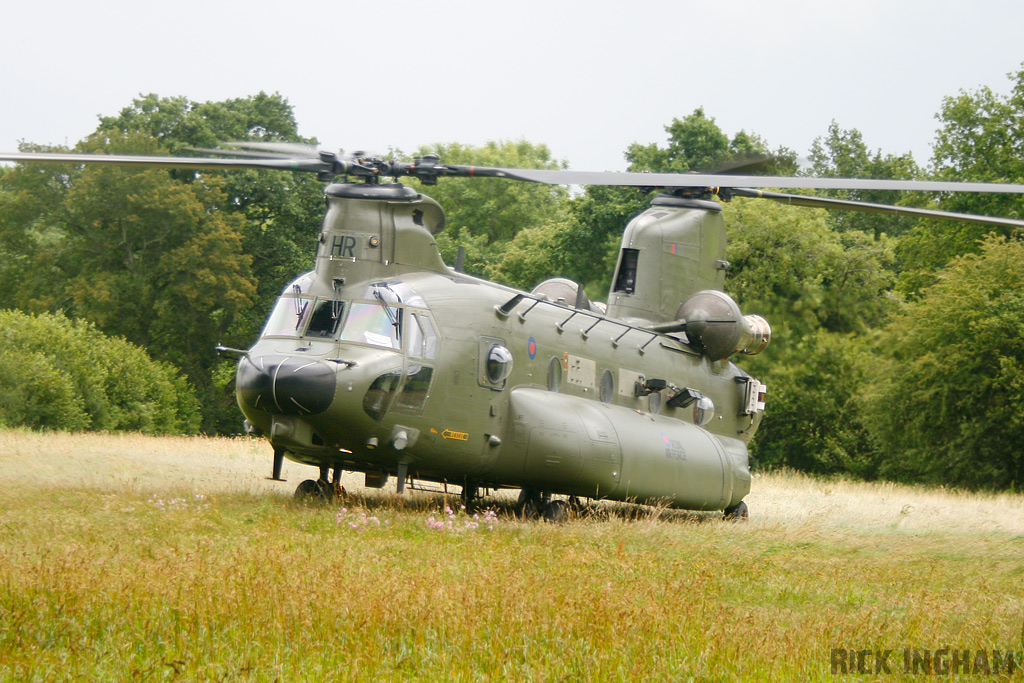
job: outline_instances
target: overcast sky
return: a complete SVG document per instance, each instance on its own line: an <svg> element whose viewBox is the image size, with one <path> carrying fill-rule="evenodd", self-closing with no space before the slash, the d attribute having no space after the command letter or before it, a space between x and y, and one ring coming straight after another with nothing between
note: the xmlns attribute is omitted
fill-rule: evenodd
<svg viewBox="0 0 1024 683"><path fill-rule="evenodd" d="M919 163L928 162L942 98L986 86L1000 93L1010 92L1009 74L1024 63L1024 1L864 0L837 2L827 0L605 1L518 0L511 2L424 0L194 2L11 0L0 11L4 33L0 41L0 151L15 151L18 141L71 145L95 129L98 115L114 115L142 92L213 101L279 91L293 105L301 134L318 138L329 147L385 152L390 145L406 151L434 142L476 143L521 138L545 145L577 170L623 170L623 152L631 142L665 143L664 125L702 105L728 135L744 129L805 156L813 139L826 133L831 120L861 131L869 148L891 153L912 152Z"/></svg>

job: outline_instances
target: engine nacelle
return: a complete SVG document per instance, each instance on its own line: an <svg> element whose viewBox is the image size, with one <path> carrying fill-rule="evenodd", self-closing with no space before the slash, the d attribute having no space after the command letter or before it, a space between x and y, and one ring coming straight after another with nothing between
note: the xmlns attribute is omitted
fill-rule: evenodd
<svg viewBox="0 0 1024 683"><path fill-rule="evenodd" d="M734 300L723 292L715 290L704 290L693 295L678 308L676 316L689 339L702 347L712 360L724 360L736 352L754 356L766 349L770 342L771 330L766 320L758 315L743 315Z"/></svg>
<svg viewBox="0 0 1024 683"><path fill-rule="evenodd" d="M581 285L566 278L551 278L540 283L530 291L533 295L546 298L550 301L592 312L604 314L607 306L601 302L592 302L586 294Z"/></svg>

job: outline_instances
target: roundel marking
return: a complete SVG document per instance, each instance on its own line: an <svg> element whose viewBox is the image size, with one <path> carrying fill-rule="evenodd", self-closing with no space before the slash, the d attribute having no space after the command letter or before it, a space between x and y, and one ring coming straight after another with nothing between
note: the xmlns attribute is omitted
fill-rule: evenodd
<svg viewBox="0 0 1024 683"><path fill-rule="evenodd" d="M528 341L528 354L530 359L535 359L537 352L537 347L535 339L531 336Z"/></svg>

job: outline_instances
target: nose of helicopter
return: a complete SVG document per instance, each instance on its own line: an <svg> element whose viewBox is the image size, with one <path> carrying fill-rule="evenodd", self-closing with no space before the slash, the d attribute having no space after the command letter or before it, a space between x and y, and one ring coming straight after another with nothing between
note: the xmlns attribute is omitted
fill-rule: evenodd
<svg viewBox="0 0 1024 683"><path fill-rule="evenodd" d="M239 395L243 401L253 408L284 415L316 415L327 410L334 398L336 387L336 367L330 363L319 360L283 355L266 355L253 358L246 357L239 365L236 378Z"/></svg>

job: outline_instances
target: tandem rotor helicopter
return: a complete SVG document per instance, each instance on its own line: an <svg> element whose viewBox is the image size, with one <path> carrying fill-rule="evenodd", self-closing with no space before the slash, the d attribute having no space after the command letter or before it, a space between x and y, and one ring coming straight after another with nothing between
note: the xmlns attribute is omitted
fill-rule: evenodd
<svg viewBox="0 0 1024 683"><path fill-rule="evenodd" d="M395 476L398 493L420 481L459 485L468 504L487 489L520 488L520 513L555 520L565 517L568 502L552 495L662 504L693 510L723 510L726 518L746 518L751 479L747 445L762 421L768 388L729 360L737 354L759 354L770 344L770 325L758 315L744 315L724 290L726 238L720 205L713 198L756 197L806 206L934 217L1024 228L1024 221L793 195L759 188L849 189L1024 193L1024 185L887 180L646 173L601 173L444 165L435 155L404 162L341 155L286 143L235 143L246 150L200 150L230 157L155 157L26 153L0 154L0 160L154 166L209 170L257 168L313 172L324 182L327 207L318 236L314 268L284 287L257 341L247 350L219 348L239 356L236 395L249 433L267 438L273 449L272 478L279 481L284 458L319 468L319 477L301 482L296 496L337 496L343 471L363 472L368 487L381 487ZM636 186L663 190L625 229L607 303L592 302L575 282L549 279L527 293L461 273L443 263L434 238L445 226L444 211L434 200L397 181L408 175L429 186L444 177L488 177L547 184Z"/></svg>

